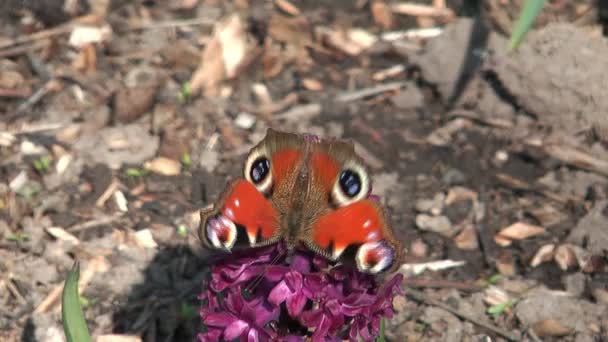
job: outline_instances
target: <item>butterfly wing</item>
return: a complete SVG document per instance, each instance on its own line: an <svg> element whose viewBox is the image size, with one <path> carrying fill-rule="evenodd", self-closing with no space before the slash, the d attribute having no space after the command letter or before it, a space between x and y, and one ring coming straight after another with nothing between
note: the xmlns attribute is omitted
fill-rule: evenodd
<svg viewBox="0 0 608 342"><path fill-rule="evenodd" d="M231 183L212 210L201 212L201 225L199 231L200 238L207 247L229 251L234 248L263 246L277 241L281 236L281 221L285 207L283 196L287 199L294 182L294 175L301 162L301 152L299 138L295 135L269 130L265 138L249 152L243 171L243 177Z"/></svg>
<svg viewBox="0 0 608 342"><path fill-rule="evenodd" d="M395 265L400 256L401 246L387 222L382 208L379 203L369 198L371 184L368 172L363 162L355 153L352 145L341 142L330 142L319 145L310 158L313 186L325 197L326 205L322 210L316 211L311 217L309 226L304 230L302 240L313 250L333 260L341 260L346 263L353 264L362 272L377 273L384 271Z"/></svg>

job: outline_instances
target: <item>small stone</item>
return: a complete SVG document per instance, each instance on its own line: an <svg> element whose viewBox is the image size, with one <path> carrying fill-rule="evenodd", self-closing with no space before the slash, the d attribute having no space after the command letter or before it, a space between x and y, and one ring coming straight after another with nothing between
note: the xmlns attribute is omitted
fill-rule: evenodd
<svg viewBox="0 0 608 342"><path fill-rule="evenodd" d="M463 184L466 180L466 178L465 174L461 171L455 168L449 168L443 175L441 181L446 185L450 186L455 185L459 185Z"/></svg>
<svg viewBox="0 0 608 342"><path fill-rule="evenodd" d="M562 280L565 286L567 292L575 296L579 296L583 294L585 290L586 284L586 276L579 272L573 274L565 275Z"/></svg>
<svg viewBox="0 0 608 342"><path fill-rule="evenodd" d="M415 208L418 212L425 213L431 213L436 216L440 214L443 208L444 198L445 200L445 195L440 192L435 195L433 199L421 199L415 202Z"/></svg>
<svg viewBox="0 0 608 342"><path fill-rule="evenodd" d="M248 113L244 112L240 112L237 116L235 120L235 125L240 128L244 129L248 129L252 128L256 121L256 118L252 115Z"/></svg>
<svg viewBox="0 0 608 342"><path fill-rule="evenodd" d="M455 232L454 228L449 220L446 216L432 216L424 214L420 214L416 216L416 224L418 228L422 230L435 232L443 236L447 237L451 237Z"/></svg>

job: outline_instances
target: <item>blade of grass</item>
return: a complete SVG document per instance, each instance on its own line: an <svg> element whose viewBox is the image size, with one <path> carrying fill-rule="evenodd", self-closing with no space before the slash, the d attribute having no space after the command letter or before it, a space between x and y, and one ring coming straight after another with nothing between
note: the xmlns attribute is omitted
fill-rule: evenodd
<svg viewBox="0 0 608 342"><path fill-rule="evenodd" d="M538 15L544 6L545 0L526 0L523 7L520 15L511 36L510 43L510 49L516 49L519 45L528 31L529 31L535 19Z"/></svg>
<svg viewBox="0 0 608 342"><path fill-rule="evenodd" d="M79 264L77 261L68 274L64 286L62 297L62 319L67 342L90 342L91 338L88 329L80 303L78 290L79 270Z"/></svg>
<svg viewBox="0 0 608 342"><path fill-rule="evenodd" d="M376 342L385 342L385 320L383 319L381 319L380 325L380 329L379 336L376 340Z"/></svg>

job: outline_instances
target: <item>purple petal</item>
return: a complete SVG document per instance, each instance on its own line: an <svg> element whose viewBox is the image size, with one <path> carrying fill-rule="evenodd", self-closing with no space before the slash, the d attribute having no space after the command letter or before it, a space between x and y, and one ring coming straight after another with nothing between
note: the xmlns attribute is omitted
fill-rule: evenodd
<svg viewBox="0 0 608 342"><path fill-rule="evenodd" d="M224 338L227 340L232 340L243 335L244 332L248 329L249 329L249 325L248 323L241 320L236 320L226 327L225 331L224 332Z"/></svg>
<svg viewBox="0 0 608 342"><path fill-rule="evenodd" d="M200 342L214 342L219 341L222 334L222 330L214 329L204 333L199 333L197 336L197 340Z"/></svg>
<svg viewBox="0 0 608 342"><path fill-rule="evenodd" d="M282 281L273 288L268 297L268 301L272 304L276 306L280 305L283 302L289 297L292 293L291 289L287 285L285 281Z"/></svg>
<svg viewBox="0 0 608 342"><path fill-rule="evenodd" d="M265 278L272 281L281 281L285 275L290 270L289 267L283 266L267 266L265 270Z"/></svg>
<svg viewBox="0 0 608 342"><path fill-rule="evenodd" d="M258 331L254 329L251 329L248 334L247 339L248 342L258 342L260 341L260 337Z"/></svg>
<svg viewBox="0 0 608 342"><path fill-rule="evenodd" d="M320 320L312 337L312 342L324 342L327 335L329 331L331 324L330 320L327 316L323 315L322 315Z"/></svg>
<svg viewBox="0 0 608 342"><path fill-rule="evenodd" d="M211 313L206 316L204 320L203 320L205 324L209 326L220 327L225 327L227 326L237 319L233 314L227 313Z"/></svg>
<svg viewBox="0 0 608 342"><path fill-rule="evenodd" d="M302 293L298 293L294 295L287 299L287 308L289 315L293 318L297 318L302 312L307 302L307 298Z"/></svg>
<svg viewBox="0 0 608 342"><path fill-rule="evenodd" d="M301 291L303 284L303 279L302 275L299 272L291 271L285 275L285 282L292 292L297 292Z"/></svg>

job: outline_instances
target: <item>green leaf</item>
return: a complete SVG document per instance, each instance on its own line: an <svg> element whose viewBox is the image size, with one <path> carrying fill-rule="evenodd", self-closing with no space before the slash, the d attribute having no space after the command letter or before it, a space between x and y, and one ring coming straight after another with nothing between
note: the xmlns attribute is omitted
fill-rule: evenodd
<svg viewBox="0 0 608 342"><path fill-rule="evenodd" d="M499 281L503 279L503 275L499 273L497 273L488 278L487 282L490 284L495 284L499 282Z"/></svg>
<svg viewBox="0 0 608 342"><path fill-rule="evenodd" d="M510 41L510 49L516 49L519 45L528 31L529 31L534 21L544 6L545 0L526 0L523 7L519 18L512 33Z"/></svg>
<svg viewBox="0 0 608 342"><path fill-rule="evenodd" d="M512 306L516 302L513 300L508 300L508 301L495 305L492 306L488 308L487 313L493 316L497 316L501 314L508 308Z"/></svg>
<svg viewBox="0 0 608 342"><path fill-rule="evenodd" d="M380 325L380 329L378 338L376 338L376 342L385 342L385 321L384 319L381 319Z"/></svg>
<svg viewBox="0 0 608 342"><path fill-rule="evenodd" d="M188 228L184 225L182 224L177 227L177 233L182 237L187 237L188 233Z"/></svg>
<svg viewBox="0 0 608 342"><path fill-rule="evenodd" d="M90 342L91 340L82 309L80 305L80 297L78 291L79 269L79 264L77 261L68 274L64 286L62 297L62 317L65 335L68 342Z"/></svg>
<svg viewBox="0 0 608 342"><path fill-rule="evenodd" d="M184 167L188 168L192 165L192 161L191 157L189 153L184 153L181 158L181 163L182 163Z"/></svg>

